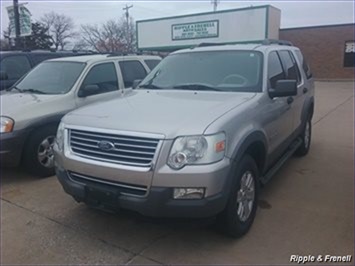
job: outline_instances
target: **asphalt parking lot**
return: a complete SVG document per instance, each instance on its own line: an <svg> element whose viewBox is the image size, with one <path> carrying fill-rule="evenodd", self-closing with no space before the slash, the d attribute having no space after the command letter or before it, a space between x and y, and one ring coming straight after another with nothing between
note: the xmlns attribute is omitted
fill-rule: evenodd
<svg viewBox="0 0 355 266"><path fill-rule="evenodd" d="M158 219L150 219L127 212L111 214L91 209L82 204L77 204L69 195L65 194L55 177L41 179L30 176L17 169L1 169L1 264L249 264L288 264L291 255L354 255L354 144L353 140L354 120L354 82L316 82L316 109L313 121L313 139L310 153L307 157L291 159L262 191L256 219L251 230L245 237L236 240L219 234L207 222L197 221L181 221Z"/></svg>

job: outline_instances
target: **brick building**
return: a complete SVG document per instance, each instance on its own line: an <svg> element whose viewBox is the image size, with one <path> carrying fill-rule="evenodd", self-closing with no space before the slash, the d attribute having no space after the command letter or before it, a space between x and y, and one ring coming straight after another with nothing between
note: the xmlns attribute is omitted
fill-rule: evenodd
<svg viewBox="0 0 355 266"><path fill-rule="evenodd" d="M316 79L335 79L354 80L354 29L354 24L344 24L340 25L317 26L297 28L280 29L279 39L291 41L296 46L300 48L305 56L312 70L313 74Z"/></svg>

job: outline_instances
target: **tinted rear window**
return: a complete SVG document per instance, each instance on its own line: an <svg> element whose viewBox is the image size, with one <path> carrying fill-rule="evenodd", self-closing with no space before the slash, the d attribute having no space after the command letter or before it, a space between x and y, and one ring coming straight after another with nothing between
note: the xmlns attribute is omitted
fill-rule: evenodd
<svg viewBox="0 0 355 266"><path fill-rule="evenodd" d="M146 63L150 70L154 69L159 63L161 60L153 59L147 59L149 60L144 60L145 64Z"/></svg>
<svg viewBox="0 0 355 266"><path fill-rule="evenodd" d="M124 82L124 84L125 88L132 87L134 79L135 80L141 80L145 78L146 74L147 74L145 69L142 64L138 61L122 61L120 62L119 63L119 67L120 66Z"/></svg>

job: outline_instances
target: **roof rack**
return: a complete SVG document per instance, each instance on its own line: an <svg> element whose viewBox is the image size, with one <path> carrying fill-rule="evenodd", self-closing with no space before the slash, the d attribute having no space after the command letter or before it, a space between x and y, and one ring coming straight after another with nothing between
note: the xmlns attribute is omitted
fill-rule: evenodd
<svg viewBox="0 0 355 266"><path fill-rule="evenodd" d="M106 53L107 55L107 57L123 56L126 56L130 54L126 53L121 52L123 53L119 52L115 52L111 53Z"/></svg>
<svg viewBox="0 0 355 266"><path fill-rule="evenodd" d="M267 39L263 40L261 44L264 45L274 45L272 44L280 45L293 46L293 44L289 41L284 40L270 39Z"/></svg>
<svg viewBox="0 0 355 266"><path fill-rule="evenodd" d="M254 44L269 45L280 45L293 46L293 44L289 41L273 39L265 39L262 41L250 41L250 44ZM199 47L217 46L226 45L226 43L201 43L190 47L190 49L193 49Z"/></svg>
<svg viewBox="0 0 355 266"><path fill-rule="evenodd" d="M192 49L198 47L203 47L216 46L225 45L225 43L199 43L201 44L194 45L190 47Z"/></svg>

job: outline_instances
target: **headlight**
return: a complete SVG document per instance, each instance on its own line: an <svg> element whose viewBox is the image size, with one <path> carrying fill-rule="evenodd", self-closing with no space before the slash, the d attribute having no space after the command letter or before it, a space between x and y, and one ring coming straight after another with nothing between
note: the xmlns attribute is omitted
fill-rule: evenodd
<svg viewBox="0 0 355 266"><path fill-rule="evenodd" d="M62 151L63 151L64 147L64 133L65 127L64 123L61 122L58 127L57 132L56 139L55 141L59 150Z"/></svg>
<svg viewBox="0 0 355 266"><path fill-rule="evenodd" d="M8 117L4 117L2 116L1 115L0 120L1 118L0 123L1 126L0 133L5 133L12 132L13 130L14 124L14 120Z"/></svg>
<svg viewBox="0 0 355 266"><path fill-rule="evenodd" d="M175 141L171 149L167 164L174 169L179 169L187 165L208 164L216 162L224 158L225 144L225 133L218 133L218 134L206 136L188 136L178 137Z"/></svg>

